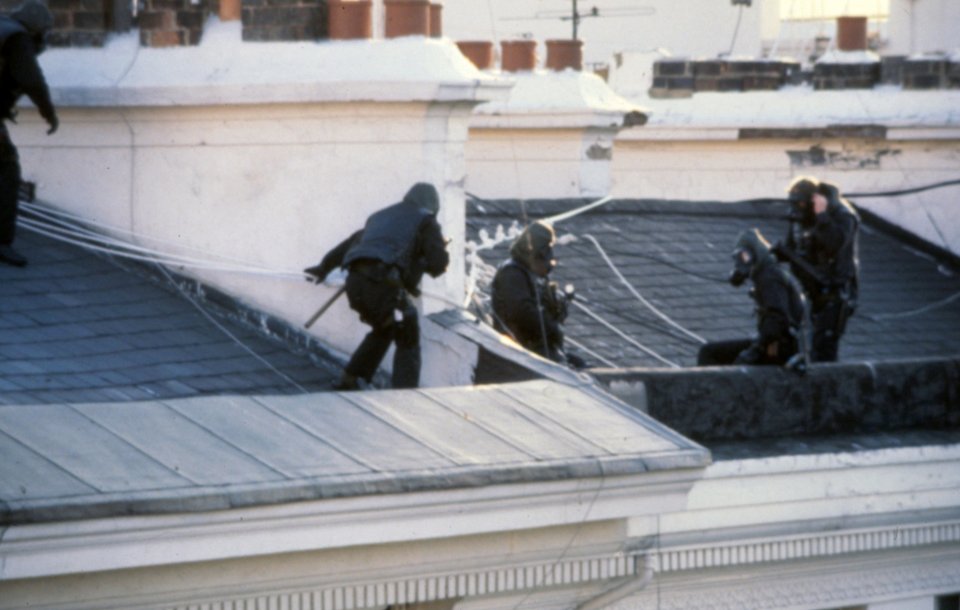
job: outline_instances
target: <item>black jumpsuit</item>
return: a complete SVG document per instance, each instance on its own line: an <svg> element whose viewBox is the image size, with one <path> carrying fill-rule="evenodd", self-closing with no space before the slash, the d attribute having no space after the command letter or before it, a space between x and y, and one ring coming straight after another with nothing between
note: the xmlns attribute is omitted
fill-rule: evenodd
<svg viewBox="0 0 960 610"><path fill-rule="evenodd" d="M42 117L52 125L56 123L56 115L45 79L37 61L37 50L30 34L21 23L7 16L0 16L0 115L0 245L10 245L14 242L18 203L18 194L21 178L21 172L18 153L5 126L5 121L13 118L15 106L20 96L26 94L38 109Z"/></svg>
<svg viewBox="0 0 960 610"><path fill-rule="evenodd" d="M420 183L410 189L403 201L376 212L368 218L364 228L350 236L325 256L319 267L322 277L334 268L342 266L347 269L346 292L350 305L371 328L352 356L345 369L348 375L370 381L392 342L396 343L393 367L392 384L394 388L412 388L418 386L421 361L420 352L418 312L410 297L419 295L419 284L424 272L436 278L445 272L450 259L441 230L434 215L425 209L425 198L437 198L435 187Z"/></svg>

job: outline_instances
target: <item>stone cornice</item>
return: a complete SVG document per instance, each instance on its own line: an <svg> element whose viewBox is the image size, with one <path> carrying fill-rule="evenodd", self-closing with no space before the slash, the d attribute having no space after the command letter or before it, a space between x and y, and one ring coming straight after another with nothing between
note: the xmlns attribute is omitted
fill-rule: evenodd
<svg viewBox="0 0 960 610"><path fill-rule="evenodd" d="M490 486L481 488L323 500L219 511L11 526L3 532L0 548L0 580L156 566L196 561L212 561L286 553L341 549L373 544L400 543L591 522L680 510L700 469L688 469L677 471L535 484Z"/></svg>
<svg viewBox="0 0 960 610"><path fill-rule="evenodd" d="M859 553L879 553L896 550L940 544L955 544L960 542L960 519L939 522L911 525L896 524L882 527L825 533L816 532L807 534L749 540L742 539L705 545L690 545L672 548L663 548L656 554L660 573L677 572L734 567L775 562L822 558Z"/></svg>
<svg viewBox="0 0 960 610"><path fill-rule="evenodd" d="M739 570L708 579L698 573L693 581L682 579L662 582L635 596L617 603L611 610L770 610L799 610L813 608L829 608L956 592L960 584L960 555L955 547L946 550L893 555L877 560L861 557L856 561L814 563L800 562L754 570Z"/></svg>

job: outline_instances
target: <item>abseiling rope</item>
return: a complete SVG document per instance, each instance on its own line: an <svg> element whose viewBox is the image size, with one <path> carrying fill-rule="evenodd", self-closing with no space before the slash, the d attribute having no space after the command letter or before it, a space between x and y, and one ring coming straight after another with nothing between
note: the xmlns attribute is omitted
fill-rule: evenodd
<svg viewBox="0 0 960 610"><path fill-rule="evenodd" d="M69 222L57 217L76 219L75 215L47 210L31 204L22 204L25 209L44 220L35 220L22 216L18 221L25 227L39 234L88 249L138 261L165 264L169 266L216 271L303 280L308 277L302 272L282 269L273 269L240 261L235 264L174 254L138 245L99 233L85 227L79 221ZM173 243L153 238L148 238L123 229L97 223L84 223L160 243ZM197 248L178 246L187 249L205 253Z"/></svg>
<svg viewBox="0 0 960 610"><path fill-rule="evenodd" d="M678 330L687 336L702 344L708 343L704 338L688 330L677 323L642 296L629 282L622 274L597 241L590 233L583 236L592 242L607 264L620 280L638 300L658 317L672 327Z"/></svg>

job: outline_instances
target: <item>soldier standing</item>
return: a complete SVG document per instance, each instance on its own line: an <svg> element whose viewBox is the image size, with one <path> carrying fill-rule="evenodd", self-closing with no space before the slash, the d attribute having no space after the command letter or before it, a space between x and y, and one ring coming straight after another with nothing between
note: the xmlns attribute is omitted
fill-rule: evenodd
<svg viewBox="0 0 960 610"><path fill-rule="evenodd" d="M774 251L779 258L789 261L793 273L801 282L810 302L813 331L811 357L814 362L832 362L837 360L840 340L845 332L847 321L857 307L859 261L858 256L859 216L851 204L841 196L837 186L809 177L800 177L793 181L787 190L791 208L791 227L785 243L776 245Z"/></svg>
<svg viewBox="0 0 960 610"><path fill-rule="evenodd" d="M35 0L28 0L7 16L0 16L0 97L0 262L21 267L27 265L27 259L13 247L18 209L18 200L21 177L21 171L17 149L13 144L5 124L7 120L15 121L16 113L15 106L22 95L27 94L49 126L47 134L52 134L58 129L59 123L43 73L36 58L45 48L45 36L53 24L53 16L46 7Z"/></svg>

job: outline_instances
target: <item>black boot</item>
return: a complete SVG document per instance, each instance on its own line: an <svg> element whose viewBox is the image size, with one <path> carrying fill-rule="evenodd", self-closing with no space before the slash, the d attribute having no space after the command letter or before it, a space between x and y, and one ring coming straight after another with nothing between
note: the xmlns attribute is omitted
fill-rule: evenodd
<svg viewBox="0 0 960 610"><path fill-rule="evenodd" d="M0 262L18 267L23 267L27 265L27 259L10 245L0 245Z"/></svg>
<svg viewBox="0 0 960 610"><path fill-rule="evenodd" d="M357 378L349 373L344 372L338 382L334 385L333 389L339 391L352 391L359 390L360 386Z"/></svg>

